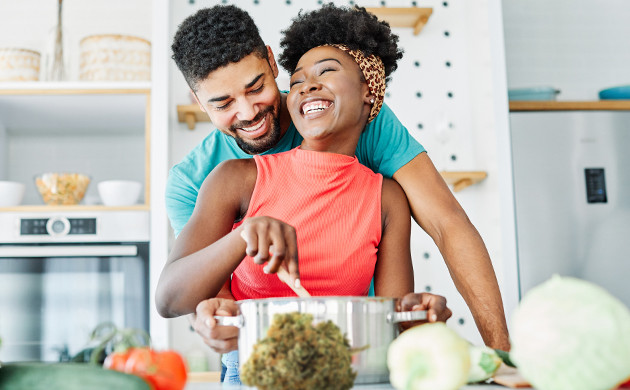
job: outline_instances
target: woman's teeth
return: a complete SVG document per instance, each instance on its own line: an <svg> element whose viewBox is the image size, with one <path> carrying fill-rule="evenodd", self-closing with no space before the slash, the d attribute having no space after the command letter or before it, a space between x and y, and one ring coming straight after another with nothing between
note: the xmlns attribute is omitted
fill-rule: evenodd
<svg viewBox="0 0 630 390"><path fill-rule="evenodd" d="M305 115L310 113L322 111L329 107L330 106L330 102L323 102L319 101L319 102L308 103L304 104L303 108L303 112Z"/></svg>
<svg viewBox="0 0 630 390"><path fill-rule="evenodd" d="M262 120L255 125L251 127L242 127L242 130L249 132L254 131L259 129L265 124L266 120L266 118L263 118Z"/></svg>

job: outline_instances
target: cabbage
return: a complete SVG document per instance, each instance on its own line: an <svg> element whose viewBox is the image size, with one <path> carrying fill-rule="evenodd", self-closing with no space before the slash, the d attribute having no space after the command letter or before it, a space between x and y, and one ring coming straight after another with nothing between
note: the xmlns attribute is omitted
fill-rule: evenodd
<svg viewBox="0 0 630 390"><path fill-rule="evenodd" d="M574 278L554 276L548 281L536 287L528 292L513 315L511 325L511 346L510 357L517 366L522 376L528 380L537 390L586 390L611 389L630 376L630 311L617 299L601 288L589 282Z"/></svg>
<svg viewBox="0 0 630 390"><path fill-rule="evenodd" d="M404 332L389 345L387 361L390 372L390 382L397 390L456 390L466 383L470 364L468 348L470 344L442 322L426 324L414 327Z"/></svg>
<svg viewBox="0 0 630 390"><path fill-rule="evenodd" d="M503 361L499 356L495 350L486 346L481 346L469 345L470 363L470 368L467 381L469 383L475 383L484 381L490 378L497 370Z"/></svg>

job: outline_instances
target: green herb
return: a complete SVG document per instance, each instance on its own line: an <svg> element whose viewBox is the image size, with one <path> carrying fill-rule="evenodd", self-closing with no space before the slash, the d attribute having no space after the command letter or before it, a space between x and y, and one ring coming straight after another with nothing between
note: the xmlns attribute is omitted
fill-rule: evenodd
<svg viewBox="0 0 630 390"><path fill-rule="evenodd" d="M311 314L290 313L286 314L276 314L265 338L261 340L254 346L252 354L241 369L241 380L245 385L254 386L261 390L281 389L310 390L344 390L352 388L356 374L351 367L351 349L347 339L333 322L329 321L313 325L313 318Z"/></svg>

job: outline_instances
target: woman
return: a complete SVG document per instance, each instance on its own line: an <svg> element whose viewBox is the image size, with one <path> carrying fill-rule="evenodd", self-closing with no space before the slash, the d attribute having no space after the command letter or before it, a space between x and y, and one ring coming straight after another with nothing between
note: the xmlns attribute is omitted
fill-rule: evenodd
<svg viewBox="0 0 630 390"><path fill-rule="evenodd" d="M292 73L287 105L294 123L304 139L300 147L281 154L257 156L253 159L227 161L213 171L203 184L193 216L179 235L160 278L156 299L161 315L171 316L193 313L198 304L229 290L235 299L294 296L292 290L273 275L282 266L288 269L295 282L302 285L313 295L366 295L373 276L376 296L402 297L413 291L413 272L409 245L410 227L409 207L402 189L395 181L384 178L358 163L354 155L359 137L367 122L376 116L382 104L386 81L402 54L388 25L362 9L353 10L329 5L298 17L285 33L280 63ZM364 34L353 34L351 29L331 29L327 21L340 18L351 24L364 26ZM445 307L439 307L440 321L448 318L451 312ZM428 296L412 295L410 299L418 302ZM430 304L423 301L416 309L427 308ZM232 179L236 176L242 178L240 184ZM203 223L211 217L213 224Z"/></svg>

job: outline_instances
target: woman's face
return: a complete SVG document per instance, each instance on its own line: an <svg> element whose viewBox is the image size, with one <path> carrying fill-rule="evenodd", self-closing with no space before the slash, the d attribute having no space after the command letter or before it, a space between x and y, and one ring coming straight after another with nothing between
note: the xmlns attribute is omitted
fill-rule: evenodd
<svg viewBox="0 0 630 390"><path fill-rule="evenodd" d="M371 106L369 102L371 95L358 65L351 56L336 47L322 46L310 50L302 56L291 78L290 90L287 100L288 110L296 127L305 140L319 140L331 138L341 139L349 137L355 134L360 134L365 126Z"/></svg>

